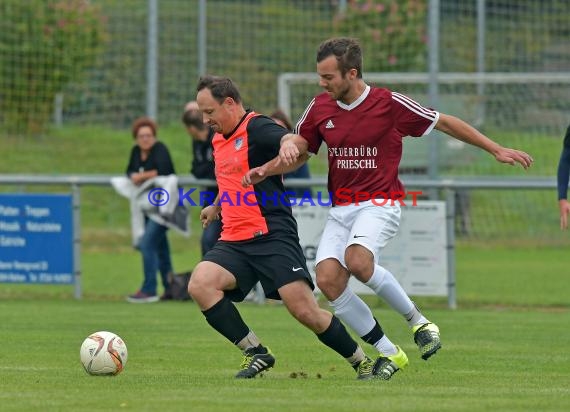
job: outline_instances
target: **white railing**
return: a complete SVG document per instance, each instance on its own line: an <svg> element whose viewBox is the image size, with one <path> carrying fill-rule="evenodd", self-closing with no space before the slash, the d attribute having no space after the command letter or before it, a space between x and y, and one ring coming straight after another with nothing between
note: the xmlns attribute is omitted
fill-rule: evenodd
<svg viewBox="0 0 570 412"><path fill-rule="evenodd" d="M496 190L513 189L553 190L558 186L555 177L533 178L499 178L495 177L481 178L446 178L435 180L411 177L402 177L403 182L409 187L420 189L438 189L443 191L446 208L446 228L448 248L447 258L448 272L448 304L450 308L456 308L455 239L454 223L455 213L455 196L457 191L479 189ZM80 223L80 186L111 186L111 178L116 175L34 175L12 174L0 174L0 185L65 185L69 186L73 197L73 217L74 227L73 231L74 251L75 298L81 298L80 236L81 232ZM287 183L292 186L307 187L326 187L327 177L319 176L308 179L288 179ZM197 179L189 175L179 177L180 185L210 186L216 182L209 180Z"/></svg>

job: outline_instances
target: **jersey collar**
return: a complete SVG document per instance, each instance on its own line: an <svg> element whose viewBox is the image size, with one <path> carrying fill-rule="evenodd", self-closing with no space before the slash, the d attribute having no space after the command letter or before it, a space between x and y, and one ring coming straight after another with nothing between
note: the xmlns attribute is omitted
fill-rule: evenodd
<svg viewBox="0 0 570 412"><path fill-rule="evenodd" d="M368 95L370 91L370 86L366 84L366 87L362 94L353 102L349 105L347 105L338 100L336 101L338 106L343 109L349 111L355 108L361 104L365 99Z"/></svg>
<svg viewBox="0 0 570 412"><path fill-rule="evenodd" d="M222 135L227 140L233 135L240 126L245 119L246 119L248 115L252 113L252 110L250 109L246 109L245 113L239 121L235 127L230 133Z"/></svg>

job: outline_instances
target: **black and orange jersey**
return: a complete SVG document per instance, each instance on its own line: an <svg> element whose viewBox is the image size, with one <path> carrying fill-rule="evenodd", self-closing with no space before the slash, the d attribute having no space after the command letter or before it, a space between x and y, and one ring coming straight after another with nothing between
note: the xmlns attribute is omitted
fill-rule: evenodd
<svg viewBox="0 0 570 412"><path fill-rule="evenodd" d="M288 131L267 117L248 110L234 130L225 136L217 132L212 141L214 152L216 181L218 185L223 227L220 239L224 241L241 241L256 238L271 232L280 231L297 234L297 226L292 214L284 188L282 175L270 176L252 187L244 188L241 183L244 175L251 169L262 165L276 157L279 152L281 139Z"/></svg>

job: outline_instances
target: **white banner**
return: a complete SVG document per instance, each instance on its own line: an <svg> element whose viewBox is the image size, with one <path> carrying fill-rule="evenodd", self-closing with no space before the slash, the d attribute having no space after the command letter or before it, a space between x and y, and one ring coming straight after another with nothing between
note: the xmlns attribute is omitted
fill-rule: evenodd
<svg viewBox="0 0 570 412"><path fill-rule="evenodd" d="M418 296L447 296L448 269L447 254L446 206L444 201L418 201L416 206L408 206L402 207L402 216L398 233L381 252L379 264L392 272L399 281L408 294ZM298 224L300 243L304 252L308 267L314 277L314 268L316 252L326 220L329 208L320 206L310 206L306 201L304 206L292 206L293 212ZM371 290L352 276L350 283L353 290L360 294L373 294Z"/></svg>

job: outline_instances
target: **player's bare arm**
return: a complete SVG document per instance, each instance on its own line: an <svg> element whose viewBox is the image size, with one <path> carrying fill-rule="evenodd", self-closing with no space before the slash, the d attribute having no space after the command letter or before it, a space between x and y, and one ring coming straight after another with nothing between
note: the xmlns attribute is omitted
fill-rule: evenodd
<svg viewBox="0 0 570 412"><path fill-rule="evenodd" d="M281 146L280 150L279 155L283 164L287 166L295 162L298 157L302 154L306 154L308 150L308 143L301 135L290 133L283 136L281 140ZM302 163L297 166L300 167Z"/></svg>
<svg viewBox="0 0 570 412"><path fill-rule="evenodd" d="M514 165L519 164L526 169L532 165L533 161L532 157L525 152L519 150L503 147L486 136L467 123L457 117L441 113L435 128L440 131L445 133L452 137L480 148L493 155L498 162Z"/></svg>
<svg viewBox="0 0 570 412"><path fill-rule="evenodd" d="M298 156L294 162L289 165L285 165L279 156L278 156L261 166L249 170L242 178L242 187L249 187L250 185L259 183L269 176L284 174L294 171L307 161L308 157L308 152Z"/></svg>
<svg viewBox="0 0 570 412"><path fill-rule="evenodd" d="M559 201L560 215L560 228L565 231L568 227L568 216L570 213L570 204L567 199L560 199Z"/></svg>

